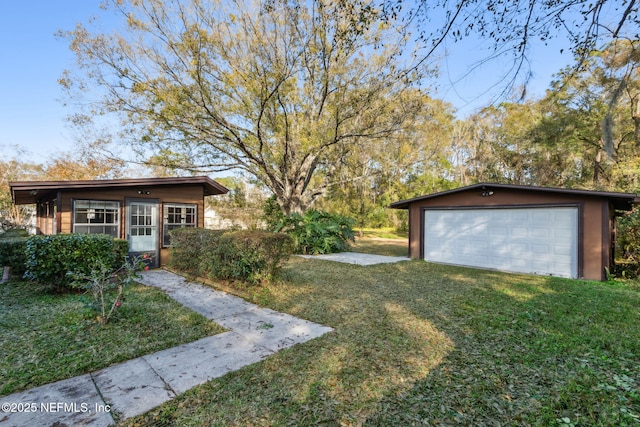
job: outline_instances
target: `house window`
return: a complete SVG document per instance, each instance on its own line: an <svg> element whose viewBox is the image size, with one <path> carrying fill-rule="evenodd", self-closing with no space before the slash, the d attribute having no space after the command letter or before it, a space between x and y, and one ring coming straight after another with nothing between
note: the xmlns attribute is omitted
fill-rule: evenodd
<svg viewBox="0 0 640 427"><path fill-rule="evenodd" d="M188 227L196 227L197 223L196 217L197 205L173 204L164 204L163 211L163 246L170 246L170 238L169 231L177 228Z"/></svg>
<svg viewBox="0 0 640 427"><path fill-rule="evenodd" d="M120 236L120 223L119 219L120 207L120 202L89 200L76 200L74 203L74 217L73 232L83 234L105 234L110 235L116 238Z"/></svg>

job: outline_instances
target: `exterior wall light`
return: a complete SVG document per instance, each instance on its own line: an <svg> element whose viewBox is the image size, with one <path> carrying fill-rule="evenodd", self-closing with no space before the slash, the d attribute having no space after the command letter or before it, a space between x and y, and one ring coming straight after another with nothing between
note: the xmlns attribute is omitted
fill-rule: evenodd
<svg viewBox="0 0 640 427"><path fill-rule="evenodd" d="M483 192L482 190L481 196L486 197L491 196L495 193L492 190L488 189L483 186L482 188Z"/></svg>

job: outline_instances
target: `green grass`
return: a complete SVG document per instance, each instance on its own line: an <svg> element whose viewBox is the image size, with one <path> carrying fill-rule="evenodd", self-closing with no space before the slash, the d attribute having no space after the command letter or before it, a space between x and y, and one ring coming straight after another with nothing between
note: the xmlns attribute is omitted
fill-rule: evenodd
<svg viewBox="0 0 640 427"><path fill-rule="evenodd" d="M393 239L408 239L408 232L399 231L394 228L389 227L387 228L356 228L356 234L363 238L370 238Z"/></svg>
<svg viewBox="0 0 640 427"><path fill-rule="evenodd" d="M158 290L137 284L125 291L125 299L120 310L108 325L102 326L95 322L95 314L87 309L76 294L50 294L45 292L42 286L33 283L13 281L0 285L0 395L6 395L29 388L97 370L107 366L224 331L222 327L185 308Z"/></svg>
<svg viewBox="0 0 640 427"><path fill-rule="evenodd" d="M356 238L355 243L352 243L350 250L354 252L366 253L390 256L408 256L408 242L406 239L402 240L398 239L370 238Z"/></svg>
<svg viewBox="0 0 640 427"><path fill-rule="evenodd" d="M286 265L283 282L252 290L252 299L259 304L333 327L335 331L315 340L283 350L262 361L195 388L140 417L125 421L125 425L226 426L294 426L529 425L540 426L573 424L583 426L638 426L640 411L640 287L637 282L603 283L509 274L437 265L419 261L364 267L317 260L294 258Z"/></svg>

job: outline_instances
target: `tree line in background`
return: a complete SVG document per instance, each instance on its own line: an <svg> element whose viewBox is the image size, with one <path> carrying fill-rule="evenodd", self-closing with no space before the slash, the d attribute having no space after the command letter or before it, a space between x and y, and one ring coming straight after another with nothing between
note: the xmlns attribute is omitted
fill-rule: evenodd
<svg viewBox="0 0 640 427"><path fill-rule="evenodd" d="M1 186L18 176L43 179L96 178L127 174L122 158L148 164L152 174L195 173L237 174L242 177L228 180L231 194L212 203L231 212L251 211L261 192L272 195L285 215L318 208L354 217L357 226L404 226L403 213L386 209L389 202L482 181L578 188L637 191L640 139L638 11L633 1L510 2L492 1L480 9L476 0L421 2L314 0L305 3L287 0L189 0L105 1L104 11L122 19L118 32L105 32L96 20L61 34L77 57L76 68L64 73L59 81L75 107L69 118L85 143L83 156L60 156L44 166L3 158ZM430 96L429 85L438 67L433 57L446 39L454 42L473 35L494 43L493 58L512 53L515 76L504 85L507 91L524 68L532 41L566 36L575 61L560 72L543 98L527 101L522 90L513 100L490 106L464 119L457 119L452 106ZM5 192L2 210L10 213Z"/></svg>
<svg viewBox="0 0 640 427"><path fill-rule="evenodd" d="M486 108L463 120L456 119L454 109L443 101L431 98L417 91L413 95L421 107L412 117L412 126L371 143L353 145L334 174L334 180L313 206L355 217L359 226L400 226L396 213L385 209L393 201L483 181L632 192L640 190L640 42L619 41L593 54L578 73L570 68L560 71L544 97L526 102L506 102ZM20 160L21 156L0 161L0 184L3 190L3 211L8 209L8 181L25 179L89 179L121 176L127 173L123 162L100 156L94 147L87 146L75 154L63 153L46 164L34 164ZM254 179L229 178L220 180L232 190L224 206L244 208L263 193L269 193L269 187ZM160 175L172 174L170 168L157 168L149 173Z"/></svg>
<svg viewBox="0 0 640 427"><path fill-rule="evenodd" d="M535 163L522 156L545 156L562 144L547 139L569 136L571 140L556 152L559 158L596 135L575 135L594 129L586 118L570 136L566 124L553 122L554 115L577 112L605 122L598 148L589 147L599 158L593 171L598 185L618 153L620 125L616 120L618 107L623 104L625 92L634 96L630 64L636 61L634 42L637 38L638 11L633 1L596 0L508 2L490 1L483 8L477 0L450 0L407 3L384 0L314 0L303 2L292 0L113 0L104 2L104 14L110 14L122 23L117 31L106 32L97 19L77 26L74 30L60 33L76 56L76 67L65 72L59 81L75 107L70 119L77 128L99 135L101 151L132 151L158 167L200 173L239 171L269 189L285 214L303 212L315 205L342 198L353 202L349 209L365 219L389 197L402 196L396 185L422 191L488 176L498 180L563 182L570 185L573 181L542 177ZM519 102L488 109L461 123L454 120L451 108L429 96L442 44L474 36L493 44L488 60L513 55L512 77L504 82L508 91L526 70L531 44L564 37L575 61L552 90L560 97L542 102ZM537 125L536 129L508 128L515 116ZM606 36L611 43L594 58L595 49L604 44ZM355 201L341 192L362 198Z"/></svg>
<svg viewBox="0 0 640 427"><path fill-rule="evenodd" d="M485 108L464 120L455 120L451 107L437 100L424 98L427 113L410 130L375 146L375 150L356 150L349 160L349 167L342 170L342 184L331 188L321 202L322 207L356 217L359 226L400 226L404 218L399 213L384 208L394 201L479 182L491 182L628 192L640 192L640 41L617 41L598 51L594 51L578 72L570 67L559 72L543 98L522 102L507 102Z"/></svg>
<svg viewBox="0 0 640 427"><path fill-rule="evenodd" d="M386 209L390 202L484 181L506 183L630 192L640 191L640 42L619 41L595 52L578 72L570 68L560 71L544 97L524 102L506 102L486 108L463 120L456 119L452 106L416 91L412 95L421 106L407 129L365 144L354 144L333 173L334 182L309 206L349 216L356 220L356 227L402 227L406 222L404 212ZM95 155L96 151L87 149L74 155L63 154L42 166L14 159L0 161L3 211L11 212L8 181L23 179L87 179L120 176L127 173L123 163ZM218 179L231 190L228 196L214 198L209 202L224 217L233 218L238 225L256 226L263 203L272 193L269 186L254 178L231 177ZM166 174L172 171L156 169L150 173Z"/></svg>

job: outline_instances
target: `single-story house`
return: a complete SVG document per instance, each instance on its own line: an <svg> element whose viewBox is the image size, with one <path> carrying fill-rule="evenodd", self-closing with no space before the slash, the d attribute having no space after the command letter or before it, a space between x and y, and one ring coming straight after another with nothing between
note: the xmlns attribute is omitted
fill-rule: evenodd
<svg viewBox="0 0 640 427"><path fill-rule="evenodd" d="M98 233L128 240L130 253L134 255L145 253L153 257L155 267L168 262L170 241L169 230L181 227L204 227L204 196L226 194L228 189L207 176L187 177L95 180L57 181L33 181L11 182L10 186L13 202L18 205L36 204L36 234L81 233Z"/></svg>
<svg viewBox="0 0 640 427"><path fill-rule="evenodd" d="M487 183L473 185L396 202L389 207L409 211L409 257L434 262L515 272L597 280L606 280L606 269L614 266L615 237L616 233L615 218L640 203L640 198L634 194Z"/></svg>

